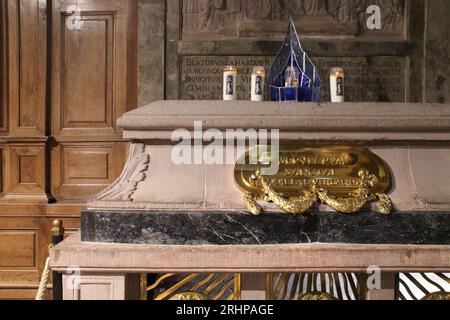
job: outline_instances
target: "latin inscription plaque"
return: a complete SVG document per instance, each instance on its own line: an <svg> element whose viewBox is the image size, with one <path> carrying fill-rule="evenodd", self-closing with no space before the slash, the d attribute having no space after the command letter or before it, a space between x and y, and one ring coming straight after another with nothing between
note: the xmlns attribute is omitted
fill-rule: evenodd
<svg viewBox="0 0 450 320"><path fill-rule="evenodd" d="M329 94L329 71L331 67L342 66L345 70L346 75L345 82L346 101L351 102L405 102L405 59L400 57L375 57L371 58L359 57L320 57L312 59L317 66L322 80L322 102L330 101ZM273 62L274 56L184 56L182 60L181 81L181 99L192 100L222 100L223 67L229 64L237 65L238 71L237 88L239 100L250 100L251 74L253 66L263 66L268 69Z"/></svg>
<svg viewBox="0 0 450 320"><path fill-rule="evenodd" d="M313 184L328 191L330 195L337 197L348 197L360 187L361 179L359 173L363 169L376 176L378 182L370 189L374 194L383 193L390 187L391 181L390 172L383 160L365 148L355 147L328 147L306 148L298 146L281 146L279 154L279 171L276 175L264 177L268 184L286 197L294 197L299 196L312 189ZM249 151L244 155L235 167L235 180L241 190L254 194L261 194L263 190L259 182L254 180L252 176L259 170L275 159L272 155L269 148L268 152L261 154L258 160L258 164L251 164Z"/></svg>

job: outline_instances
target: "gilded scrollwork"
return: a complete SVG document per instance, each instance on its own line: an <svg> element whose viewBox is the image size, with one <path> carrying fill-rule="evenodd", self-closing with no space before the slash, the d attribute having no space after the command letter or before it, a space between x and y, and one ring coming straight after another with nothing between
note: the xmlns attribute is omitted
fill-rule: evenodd
<svg viewBox="0 0 450 320"><path fill-rule="evenodd" d="M385 194L381 194L379 193L375 195L378 198L377 211L382 214L387 215L389 215L392 211L392 202L390 198Z"/></svg>
<svg viewBox="0 0 450 320"><path fill-rule="evenodd" d="M358 174L361 180L358 188L351 197L347 198L336 198L328 195L328 191L322 189L318 189L317 192L319 198L322 203L332 208L338 212L351 214L360 212L367 204L370 200L371 197L370 188L374 186L379 182L375 175L371 174L366 170L362 169Z"/></svg>
<svg viewBox="0 0 450 320"><path fill-rule="evenodd" d="M275 191L266 181L262 175L261 172L257 171L253 178L255 181L259 181L263 187L265 193L263 198L267 201L272 202L279 208L285 212L291 214L295 215L299 214L303 214L309 210L318 201L317 194L317 189L314 184L310 191L306 192L304 196L288 199L284 198L281 194Z"/></svg>
<svg viewBox="0 0 450 320"><path fill-rule="evenodd" d="M258 203L254 196L251 193L247 192L244 195L244 200L246 208L254 215L257 216L261 215L263 213L263 209L262 208Z"/></svg>
<svg viewBox="0 0 450 320"><path fill-rule="evenodd" d="M274 204L280 209L286 213L295 215L307 213L319 201L340 213L353 214L361 212L368 204L374 201L378 201L377 210L380 214L389 215L392 210L392 203L389 197L385 194L378 193L373 195L370 190L378 184L378 178L365 169L360 169L359 174L360 182L358 188L346 198L339 198L330 196L327 190L318 187L314 182L311 189L301 196L287 198L270 186L259 170L252 177L255 184L260 184L264 190L264 194L253 194L246 192L244 197L247 209L255 215L261 215L263 211L262 207L257 203L257 199L263 199Z"/></svg>

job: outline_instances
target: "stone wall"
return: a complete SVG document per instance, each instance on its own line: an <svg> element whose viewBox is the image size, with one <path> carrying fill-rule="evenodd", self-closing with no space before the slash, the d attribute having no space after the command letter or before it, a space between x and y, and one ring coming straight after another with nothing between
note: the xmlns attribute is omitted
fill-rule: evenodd
<svg viewBox="0 0 450 320"><path fill-rule="evenodd" d="M425 98L427 102L450 103L450 1L444 0L433 0L428 2L428 16L427 35L425 44L426 46L426 67Z"/></svg>
<svg viewBox="0 0 450 320"><path fill-rule="evenodd" d="M334 66L343 66L346 70L346 101L429 102L450 102L448 79L450 75L449 51L450 45L449 21L450 3L445 0L357 0L195 0L139 0L140 4L140 105L162 99L221 99L222 89L222 69L228 62L237 65L239 72L238 85L239 99L249 99L249 87L251 68L257 64L269 67L281 44L290 15L295 21L303 46L319 69L323 84L323 101L329 100L328 85L328 70ZM365 11L371 3L381 6L382 30L368 30L366 22L369 16Z"/></svg>

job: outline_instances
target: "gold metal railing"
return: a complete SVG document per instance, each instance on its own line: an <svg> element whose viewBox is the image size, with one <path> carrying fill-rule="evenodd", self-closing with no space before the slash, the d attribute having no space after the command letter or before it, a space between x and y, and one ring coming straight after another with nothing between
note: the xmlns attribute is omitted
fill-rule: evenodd
<svg viewBox="0 0 450 320"><path fill-rule="evenodd" d="M365 300L367 295L367 275L351 273L268 273L266 280L266 300ZM205 274L196 273L190 274L181 274L170 273L156 276L150 283L147 275L142 275L141 282L142 300L241 300L241 274L221 274L217 273ZM397 294L398 300L450 300L450 274L441 273L437 274L425 273L417 273L415 274L399 274L397 280Z"/></svg>
<svg viewBox="0 0 450 320"><path fill-rule="evenodd" d="M141 280L143 285L141 291L144 299L157 300L240 300L241 284L241 278L240 274L223 274L217 273L203 274L199 273L183 274L167 273L169 274L160 275L149 286L146 281ZM147 275L142 277L147 281Z"/></svg>

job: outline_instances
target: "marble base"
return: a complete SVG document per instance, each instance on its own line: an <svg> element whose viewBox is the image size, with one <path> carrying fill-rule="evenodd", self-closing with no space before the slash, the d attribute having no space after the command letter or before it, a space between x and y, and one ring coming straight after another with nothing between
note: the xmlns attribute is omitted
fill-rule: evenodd
<svg viewBox="0 0 450 320"><path fill-rule="evenodd" d="M83 242L164 245L265 245L288 244L323 243L363 244L403 244L426 245L450 245L450 213L397 213L387 216L370 213L365 213L358 215L342 215L334 213L311 213L307 215L294 217L286 214L276 213L256 217L246 213L230 212L143 212L137 211L121 212L83 211L82 216L82 233L81 238Z"/></svg>

